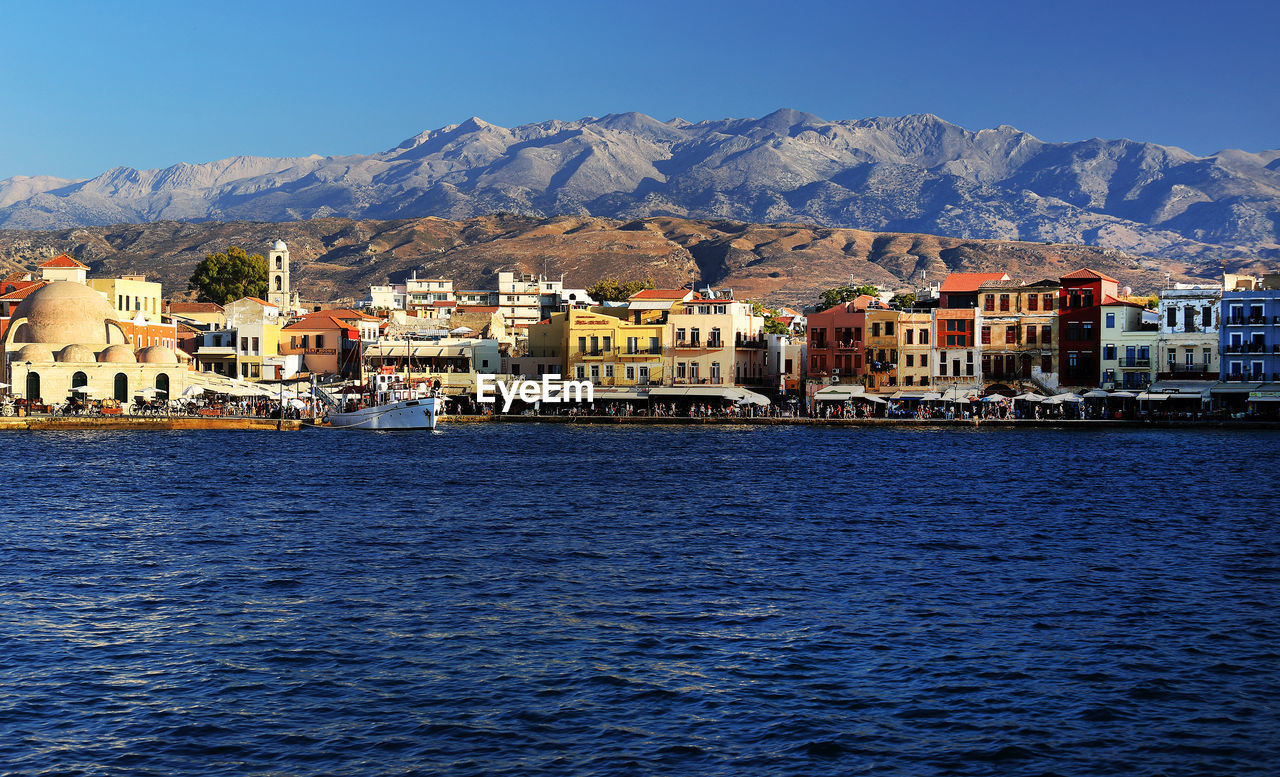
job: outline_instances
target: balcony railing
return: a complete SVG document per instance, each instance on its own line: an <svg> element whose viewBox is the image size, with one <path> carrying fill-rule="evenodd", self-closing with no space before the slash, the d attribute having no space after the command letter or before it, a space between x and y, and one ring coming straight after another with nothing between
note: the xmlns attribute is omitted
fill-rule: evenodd
<svg viewBox="0 0 1280 777"><path fill-rule="evenodd" d="M1119 361L1120 367L1125 368L1148 368L1152 365L1150 358L1127 357L1122 357Z"/></svg>
<svg viewBox="0 0 1280 777"><path fill-rule="evenodd" d="M1264 343L1235 343L1227 344L1223 349L1224 353L1233 354L1266 353L1268 349Z"/></svg>

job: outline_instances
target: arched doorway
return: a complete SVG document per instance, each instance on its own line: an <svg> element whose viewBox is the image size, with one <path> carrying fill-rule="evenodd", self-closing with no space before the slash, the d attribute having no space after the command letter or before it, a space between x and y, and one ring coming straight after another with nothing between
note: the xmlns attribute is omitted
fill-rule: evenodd
<svg viewBox="0 0 1280 777"><path fill-rule="evenodd" d="M73 389L78 387L87 386L88 381L86 372L81 371L77 371L73 376L71 380L71 388Z"/></svg>
<svg viewBox="0 0 1280 777"><path fill-rule="evenodd" d="M160 373L156 376L155 387L158 391L158 398L162 400L166 400L170 399L169 394L170 383L169 376L165 373Z"/></svg>
<svg viewBox="0 0 1280 777"><path fill-rule="evenodd" d="M41 380L38 373L28 372L26 379L26 398L32 402L41 398Z"/></svg>
<svg viewBox="0 0 1280 777"><path fill-rule="evenodd" d="M113 395L115 399L123 404L128 404L129 396L128 377L123 373L116 373L114 380L114 388Z"/></svg>

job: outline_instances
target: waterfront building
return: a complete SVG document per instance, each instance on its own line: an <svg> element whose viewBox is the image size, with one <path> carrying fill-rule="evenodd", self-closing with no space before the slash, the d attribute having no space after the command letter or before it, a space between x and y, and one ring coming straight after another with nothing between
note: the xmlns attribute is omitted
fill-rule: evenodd
<svg viewBox="0 0 1280 777"><path fill-rule="evenodd" d="M1144 305L1130 300L1106 297L1099 306L1101 326L1098 382L1102 389L1140 391L1151 385L1155 379L1157 361L1152 358L1160 339L1159 326L1154 322L1155 311L1147 311Z"/></svg>
<svg viewBox="0 0 1280 777"><path fill-rule="evenodd" d="M934 311L933 356L934 368L930 380L940 392L953 385L965 389L980 389L982 382L980 364L981 352L976 333L983 320L981 312L975 307L951 308L940 307Z"/></svg>
<svg viewBox="0 0 1280 777"><path fill-rule="evenodd" d="M361 307L374 310L405 311L407 307L407 284L388 284L370 285L368 297L361 302Z"/></svg>
<svg viewBox="0 0 1280 777"><path fill-rule="evenodd" d="M916 387L932 385L931 377L932 341L931 333L933 326L932 310L911 309L899 312L897 323L898 338L897 385L901 387Z"/></svg>
<svg viewBox="0 0 1280 777"><path fill-rule="evenodd" d="M226 325L218 328L210 327L198 334L194 356L197 370L235 378L258 380L263 378L276 379L286 377L289 371L283 361L277 359L280 336L280 311L276 305L255 297L245 297L227 304L224 309Z"/></svg>
<svg viewBox="0 0 1280 777"><path fill-rule="evenodd" d="M1216 380L1220 372L1219 349L1219 310L1223 289L1220 284L1205 285L1174 283L1172 287L1162 290L1158 305L1160 341L1154 358L1158 361L1157 373L1160 380Z"/></svg>
<svg viewBox="0 0 1280 777"><path fill-rule="evenodd" d="M322 374L336 374L349 378L361 378L361 356L364 343L378 340L382 325L381 320L358 311L349 309L336 309L312 312L280 330L279 352L280 356L300 356L303 371Z"/></svg>
<svg viewBox="0 0 1280 777"><path fill-rule="evenodd" d="M891 393L897 390L899 361L899 334L898 325L899 311L885 308L877 301L866 308L864 323L866 336L862 380L863 384L869 392Z"/></svg>
<svg viewBox="0 0 1280 777"><path fill-rule="evenodd" d="M751 302L734 300L731 296L717 297L694 296L673 304L668 314L666 338L672 347L672 355L668 363L673 385L738 385L769 386L777 379L777 372L766 370L766 341L763 330L764 318L756 313Z"/></svg>
<svg viewBox="0 0 1280 777"><path fill-rule="evenodd" d="M950 273L941 285L939 291L939 308L948 309L977 308L980 287L986 282L1008 282L1013 279L1006 273Z"/></svg>
<svg viewBox="0 0 1280 777"><path fill-rule="evenodd" d="M114 307L117 318L121 320L134 319L140 312L147 320L159 322L162 310L162 287L160 283L147 281L143 275L129 275L118 278L98 278L88 279L84 282L91 288L103 294Z"/></svg>
<svg viewBox="0 0 1280 777"><path fill-rule="evenodd" d="M1256 278L1234 275L1226 275L1220 306L1220 377L1221 381L1280 382L1280 273Z"/></svg>
<svg viewBox="0 0 1280 777"><path fill-rule="evenodd" d="M509 328L526 327L541 320L541 297L544 283L541 277L504 271L498 273L497 304L505 322Z"/></svg>
<svg viewBox="0 0 1280 777"><path fill-rule="evenodd" d="M411 383L425 382L432 385L438 382L442 391L450 396L473 396L476 390L478 376L482 374L500 374L502 363L500 345L496 340L483 338L446 337L427 341L408 339L383 339L366 346L364 353L365 364L374 372L388 372L400 375L408 374Z"/></svg>
<svg viewBox="0 0 1280 777"><path fill-rule="evenodd" d="M1062 386L1075 389L1093 388L1100 377L1102 308L1104 300L1118 297L1119 287L1116 279L1088 268L1083 268L1061 277L1058 306L1059 366Z"/></svg>
<svg viewBox="0 0 1280 777"><path fill-rule="evenodd" d="M1057 365L1057 301L1061 285L1057 280L1047 279L1029 284L1022 284L1008 280L985 281L980 285L979 302L982 320L978 345L981 351L981 372L986 389L1016 394L1026 391L1055 392L1058 386Z"/></svg>
<svg viewBox="0 0 1280 777"><path fill-rule="evenodd" d="M808 338L808 376L824 383L848 383L859 382L863 374L864 336L867 308L873 304L878 304L877 299L869 295L861 295L853 300L807 316Z"/></svg>
<svg viewBox="0 0 1280 777"><path fill-rule="evenodd" d="M530 327L526 349L513 360L513 371L531 378L550 373L581 381L586 380L597 386L618 387L640 387L668 382L669 364L664 357L664 339L667 333L666 323L657 315L638 323L628 319L628 307L595 307L590 309L574 308L554 314Z"/></svg>
<svg viewBox="0 0 1280 777"><path fill-rule="evenodd" d="M176 398L186 386L187 370L175 348L158 345L138 349L131 343L106 297L79 281L53 280L35 289L15 308L3 341L5 378L16 396L48 404L73 399L114 399L128 405L138 396Z"/></svg>

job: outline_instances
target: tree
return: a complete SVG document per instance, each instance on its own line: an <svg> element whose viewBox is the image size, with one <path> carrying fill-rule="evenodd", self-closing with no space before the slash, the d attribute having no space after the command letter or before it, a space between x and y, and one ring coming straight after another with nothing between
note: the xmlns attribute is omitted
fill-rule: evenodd
<svg viewBox="0 0 1280 777"><path fill-rule="evenodd" d="M636 280L623 283L614 278L607 278L586 289L588 295L597 302L614 301L625 301L639 291L655 288L655 283L652 277L642 281Z"/></svg>
<svg viewBox="0 0 1280 777"><path fill-rule="evenodd" d="M908 292L896 294L890 301L890 306L899 309L908 309L914 307L917 300L915 293Z"/></svg>
<svg viewBox="0 0 1280 777"><path fill-rule="evenodd" d="M850 284L846 284L821 292L820 301L817 307L819 312L850 301L861 295L869 295L878 298L880 291L876 286L869 284L854 286Z"/></svg>
<svg viewBox="0 0 1280 777"><path fill-rule="evenodd" d="M225 252L209 254L197 265L188 285L189 289L197 292L197 300L201 302L213 302L221 305L248 296L265 297L268 290L268 264L260 254L249 255L243 248L232 246Z"/></svg>

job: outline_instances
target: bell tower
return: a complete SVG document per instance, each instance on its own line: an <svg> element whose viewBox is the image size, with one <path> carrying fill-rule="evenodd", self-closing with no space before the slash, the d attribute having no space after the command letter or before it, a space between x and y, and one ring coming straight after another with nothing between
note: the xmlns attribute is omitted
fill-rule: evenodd
<svg viewBox="0 0 1280 777"><path fill-rule="evenodd" d="M280 312L281 316L285 316L291 308L289 253L287 246L283 240L276 240L269 254L268 261L268 287L267 302L276 305Z"/></svg>

